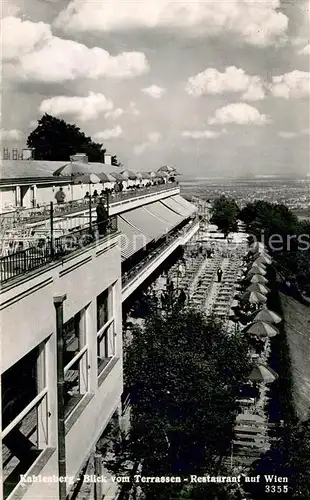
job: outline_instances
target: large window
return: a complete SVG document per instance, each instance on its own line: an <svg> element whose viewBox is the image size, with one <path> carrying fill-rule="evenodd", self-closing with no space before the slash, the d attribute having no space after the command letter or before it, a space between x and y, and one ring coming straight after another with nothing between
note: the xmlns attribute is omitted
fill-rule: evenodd
<svg viewBox="0 0 310 500"><path fill-rule="evenodd" d="M45 343L43 343L30 352L5 372L1 376L2 388L2 446L3 468L2 473L4 493L4 499L8 496L19 482L21 474L25 474L41 452L48 445L47 406L46 371L45 358Z"/></svg>
<svg viewBox="0 0 310 500"><path fill-rule="evenodd" d="M97 297L97 348L98 376L109 362L115 353L115 339L114 316L114 286L111 286Z"/></svg>
<svg viewBox="0 0 310 500"><path fill-rule="evenodd" d="M83 309L63 325L64 345L64 362L65 366L64 370L65 380L65 413L67 417L83 396L88 390L88 347L86 344L86 336L85 327L86 309Z"/></svg>

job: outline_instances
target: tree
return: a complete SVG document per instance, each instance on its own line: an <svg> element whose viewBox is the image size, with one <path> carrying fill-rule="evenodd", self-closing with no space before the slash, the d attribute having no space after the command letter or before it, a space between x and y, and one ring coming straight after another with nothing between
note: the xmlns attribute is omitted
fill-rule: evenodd
<svg viewBox="0 0 310 500"><path fill-rule="evenodd" d="M250 233L258 240L264 239L264 243L268 246L271 253L274 258L277 271L282 280L290 283L293 288L297 293L297 298L303 293L308 293L308 287L310 283L310 251L309 247L310 229L309 221L299 221L297 217L283 204L272 204L265 201L259 200L248 204L240 211L240 218L246 224L247 230ZM276 246L273 242L272 236L276 236Z"/></svg>
<svg viewBox="0 0 310 500"><path fill-rule="evenodd" d="M227 237L230 232L238 230L238 225L239 209L235 201L222 196L214 201L212 208L212 216L210 220L211 223L217 225L220 230L223 231L225 237Z"/></svg>
<svg viewBox="0 0 310 500"><path fill-rule="evenodd" d="M265 454L260 461L253 465L252 475L258 474L269 475L273 474L279 477L288 477L288 492L280 492L276 493L276 497L280 500L298 500L308 500L310 496L310 420L303 422L290 422L287 426L283 428L280 439L275 442L270 451ZM262 498L271 500L275 497L274 493L267 494L265 487L267 485L263 479L259 484L255 484L255 488L249 486L252 495L255 500L258 500Z"/></svg>
<svg viewBox="0 0 310 500"><path fill-rule="evenodd" d="M141 474L145 476L159 476L201 474L207 472L216 472L220 470L223 457L227 455L233 434L233 425L237 409L236 399L240 386L246 379L251 369L251 365L248 356L248 344L245 338L237 334L227 335L220 324L213 319L207 318L203 313L187 307L175 296L173 301L166 297L175 293L168 288L162 310L156 309L147 317L143 328L134 328L132 342L126 350L124 370L126 385L130 387L131 399L131 427L126 450L122 449L121 456L135 464L139 464ZM177 497L184 486L170 485L146 485L141 485L148 500L155 498L168 500Z"/></svg>
<svg viewBox="0 0 310 500"><path fill-rule="evenodd" d="M69 161L71 155L78 153L85 153L90 162L104 162L104 156L105 150L102 144L98 143L92 141L91 137L86 136L76 125L66 123L64 120L56 118L48 114L44 114L38 122L38 126L29 134L26 145L34 150L34 159L38 160L63 161ZM114 156L114 162L118 162L116 156Z"/></svg>

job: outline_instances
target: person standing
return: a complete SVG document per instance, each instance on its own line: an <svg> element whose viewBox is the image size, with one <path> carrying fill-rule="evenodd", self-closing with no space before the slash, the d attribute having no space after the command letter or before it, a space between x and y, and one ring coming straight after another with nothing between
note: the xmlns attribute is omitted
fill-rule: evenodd
<svg viewBox="0 0 310 500"><path fill-rule="evenodd" d="M218 282L221 282L222 278L222 276L223 272L221 268L219 268L217 272Z"/></svg>
<svg viewBox="0 0 310 500"><path fill-rule="evenodd" d="M97 218L98 229L99 235L103 235L106 234L108 225L108 212L104 204L103 199L104 198L100 198L98 204L96 208Z"/></svg>
<svg viewBox="0 0 310 500"><path fill-rule="evenodd" d="M55 197L57 204L61 204L65 202L65 198L66 196L64 192L62 187L61 186L57 192L56 191Z"/></svg>

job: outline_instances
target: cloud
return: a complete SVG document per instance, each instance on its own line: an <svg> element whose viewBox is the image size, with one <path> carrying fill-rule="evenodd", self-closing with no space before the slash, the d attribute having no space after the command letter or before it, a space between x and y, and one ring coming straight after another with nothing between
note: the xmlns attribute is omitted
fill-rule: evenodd
<svg viewBox="0 0 310 500"><path fill-rule="evenodd" d="M155 144L157 144L161 137L161 134L157 132L152 132L147 135L147 140L134 147L134 154L138 156L142 154L146 149Z"/></svg>
<svg viewBox="0 0 310 500"><path fill-rule="evenodd" d="M301 55L308 55L309 57L310 53L310 44L306 45L303 49L299 50L298 54Z"/></svg>
<svg viewBox="0 0 310 500"><path fill-rule="evenodd" d="M226 106L220 108L216 110L214 116L209 119L208 124L232 124L245 125L249 124L258 125L264 125L270 121L267 115L261 114L256 108L245 103L233 103Z"/></svg>
<svg viewBox="0 0 310 500"><path fill-rule="evenodd" d="M1 19L8 17L12 17L19 13L20 11L20 7L16 5L10 0L10 1L3 2L1 7L0 14Z"/></svg>
<svg viewBox="0 0 310 500"><path fill-rule="evenodd" d="M279 133L278 131L278 136L284 139L291 139L297 136L297 134L295 132L281 131Z"/></svg>
<svg viewBox="0 0 310 500"><path fill-rule="evenodd" d="M109 0L94 2L87 0L72 0L69 4L59 15L55 21L55 26L66 31L81 32L89 31L106 32L115 30L168 28L176 30L182 30L182 36L213 36L225 33L237 34L244 42L260 46L266 46L282 39L286 32L288 25L288 17L277 10L280 6L280 0L266 0L259 2L248 0L232 0L225 2L216 0L201 2L195 2L188 0L180 3L169 0L141 0L133 3L121 0Z"/></svg>
<svg viewBox="0 0 310 500"><path fill-rule="evenodd" d="M216 68L209 68L188 79L188 83L186 87L186 91L190 95L198 97L207 94L216 95L226 93L243 92L242 98L246 100L259 100L264 99L265 96L262 79L258 76L248 76L243 69L232 66L226 68L225 72L221 73Z"/></svg>
<svg viewBox="0 0 310 500"><path fill-rule="evenodd" d="M147 135L148 141L153 144L159 143L158 142L161 136L161 134L157 132L152 132Z"/></svg>
<svg viewBox="0 0 310 500"><path fill-rule="evenodd" d="M102 48L97 47L89 48L85 45L74 41L53 36L49 25L41 22L22 21L17 18L12 17L4 19L3 51L5 60L14 62L17 66L17 71L20 77L28 80L59 83L80 78L97 79L101 77L119 79L136 77L149 71L149 66L144 54L140 52L124 52L114 56Z"/></svg>
<svg viewBox="0 0 310 500"><path fill-rule="evenodd" d="M51 26L42 22L34 23L28 20L24 21L16 17L10 16L5 18L4 18L1 24L2 32L2 53L3 61L13 60L21 58L25 54L30 53L52 38Z"/></svg>
<svg viewBox="0 0 310 500"><path fill-rule="evenodd" d="M103 140L105 140L117 138L123 135L123 131L120 125L118 125L112 129L108 129L95 133L93 137L96 139Z"/></svg>
<svg viewBox="0 0 310 500"><path fill-rule="evenodd" d="M307 97L310 95L310 73L304 71L294 70L292 72L277 76L273 77L271 87L271 93L276 97L282 97L286 99L295 99Z"/></svg>
<svg viewBox="0 0 310 500"><path fill-rule="evenodd" d="M132 101L132 102L129 103L129 112L135 116L139 116L141 113L141 112L137 107L136 103Z"/></svg>
<svg viewBox="0 0 310 500"><path fill-rule="evenodd" d="M42 113L48 113L57 116L71 116L82 121L86 121L96 119L101 113L112 109L113 105L112 101L108 100L103 94L90 92L88 96L84 97L73 96L69 97L65 96L55 96L51 98L43 100L40 105L39 110Z"/></svg>
<svg viewBox="0 0 310 500"><path fill-rule="evenodd" d="M242 96L243 101L244 100L251 101L256 101L263 100L265 97L265 92L262 83L254 80L256 78L260 79L258 78L260 77L252 77L252 81L246 91Z"/></svg>
<svg viewBox="0 0 310 500"><path fill-rule="evenodd" d="M156 85L152 85L149 87L141 89L143 90L141 91L153 98L158 99L162 97L162 96L166 91L167 90L163 88Z"/></svg>
<svg viewBox="0 0 310 500"><path fill-rule="evenodd" d="M203 131L183 131L182 133L182 137L192 139L213 139L217 138L227 131L224 130L220 131L205 130L201 130Z"/></svg>
<svg viewBox="0 0 310 500"><path fill-rule="evenodd" d="M24 133L19 130L15 129L8 130L2 129L0 135L2 140L14 141L18 141L22 139Z"/></svg>
<svg viewBox="0 0 310 500"><path fill-rule="evenodd" d="M38 123L38 120L31 120L29 124L29 127L37 127Z"/></svg>
<svg viewBox="0 0 310 500"><path fill-rule="evenodd" d="M114 110L109 111L105 114L105 118L107 119L111 118L112 119L116 119L123 115L124 114L124 110L121 108L117 108Z"/></svg>

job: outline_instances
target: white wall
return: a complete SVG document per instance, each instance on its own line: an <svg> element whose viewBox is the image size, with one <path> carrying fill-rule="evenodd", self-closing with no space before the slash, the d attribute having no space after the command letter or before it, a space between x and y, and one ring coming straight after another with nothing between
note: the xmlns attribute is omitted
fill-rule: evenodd
<svg viewBox="0 0 310 500"><path fill-rule="evenodd" d="M101 434L119 405L123 386L122 369L122 329L121 306L121 256L117 244L120 237L117 235L106 239L77 255L69 258L32 278L26 277L14 286L8 286L1 291L2 353L2 372L9 368L34 347L49 337L47 348L48 408L50 413L49 422L49 446L56 448L54 453L39 474L48 475L58 474L57 449L57 387L56 364L56 322L53 295L67 293L67 299L64 303L64 322L68 320L87 305L87 332L89 375L89 391L93 396L66 435L67 475L73 476L77 475ZM97 374L97 316L96 299L99 294L114 284L115 349L116 363L99 388ZM27 490L23 498L28 500L43 499L58 499L58 484L50 483L32 484ZM90 258L89 262L82 263L85 258Z"/></svg>
<svg viewBox="0 0 310 500"><path fill-rule="evenodd" d="M48 186L37 185L36 200L37 204L41 205L50 203L51 201L55 202L55 198L54 198L56 191L57 190L53 191L53 187L52 185Z"/></svg>
<svg viewBox="0 0 310 500"><path fill-rule="evenodd" d="M66 293L68 297L64 307L64 321L66 321L91 302L104 290L121 277L120 256L118 248L109 248L112 239L106 241L107 252L97 258L95 253L104 247L104 243L75 257L70 256L56 267L40 273L32 279L28 276L23 283L8 289L3 287L1 294L1 323L3 335L2 340L2 372L8 368L55 331L55 312L53 302L53 294ZM91 256L91 261L81 266L62 277L59 273L87 258L87 256ZM114 243L119 238L113 238ZM50 279L51 283L44 285Z"/></svg>
<svg viewBox="0 0 310 500"><path fill-rule="evenodd" d="M15 207L14 206L16 205L16 201L15 188L14 186L10 187L5 187L1 188L0 193L0 206L2 211L4 211L10 207L11 206Z"/></svg>

